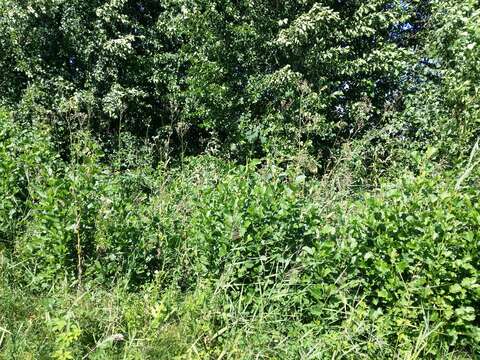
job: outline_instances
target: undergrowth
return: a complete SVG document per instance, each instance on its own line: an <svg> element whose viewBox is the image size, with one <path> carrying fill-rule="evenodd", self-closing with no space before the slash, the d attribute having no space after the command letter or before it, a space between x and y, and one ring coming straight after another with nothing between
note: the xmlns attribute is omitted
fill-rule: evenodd
<svg viewBox="0 0 480 360"><path fill-rule="evenodd" d="M1 117L0 180L3 196L1 208L0 346L2 358L108 359L113 358L326 358L349 359L365 358L406 359L430 358L473 359L479 354L480 328L478 321L480 298L479 269L479 174L476 168L444 171L429 160L433 150L418 159L416 171L406 173L396 180L381 180L378 189L348 187L329 191L342 181L342 177L306 178L301 167L280 165L271 160L251 161L242 167L205 156L188 159L176 169L133 167L121 170L103 161L104 154L86 132L73 141L75 160L66 163L56 153L50 141L47 127L21 131L6 113Z"/></svg>

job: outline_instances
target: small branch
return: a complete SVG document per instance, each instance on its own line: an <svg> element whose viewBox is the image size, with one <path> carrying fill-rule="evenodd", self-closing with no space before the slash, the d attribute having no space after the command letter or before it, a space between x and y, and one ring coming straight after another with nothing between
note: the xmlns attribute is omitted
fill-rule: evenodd
<svg viewBox="0 0 480 360"><path fill-rule="evenodd" d="M459 190L461 185L466 178L470 175L473 170L480 162L480 160L479 160L474 163L473 164L473 160L475 156L478 151L479 147L480 138L478 138L473 148L472 149L468 163L465 172L461 175L457 181L455 188L455 190Z"/></svg>

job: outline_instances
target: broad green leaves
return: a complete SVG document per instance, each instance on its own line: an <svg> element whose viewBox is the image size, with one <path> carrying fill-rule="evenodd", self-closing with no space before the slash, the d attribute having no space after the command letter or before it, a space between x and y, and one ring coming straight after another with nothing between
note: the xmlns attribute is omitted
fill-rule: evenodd
<svg viewBox="0 0 480 360"><path fill-rule="evenodd" d="M440 175L429 173L415 178L405 177L396 184L383 187L378 192L366 195L364 200L357 203L353 212L343 215L339 208L335 232L326 232L327 238L320 238L317 244L317 273L322 275L320 283L334 284L340 281L346 284L345 290L340 290L351 302L360 295L372 310L381 310L385 323L392 323L391 334L409 334L409 330L402 328L401 324L418 324L427 314L431 321L440 325L441 331L449 336L449 341L472 344L478 341L479 329L475 322L480 294L478 282L479 247L478 228L480 224L478 201L480 195L476 186L465 188L460 192L454 189L455 182L450 175L443 179ZM318 303L319 299L316 294L313 313L320 316ZM415 338L417 330L412 326L409 337ZM336 243L335 250L330 250L329 240ZM325 268L336 269L332 272L325 272Z"/></svg>

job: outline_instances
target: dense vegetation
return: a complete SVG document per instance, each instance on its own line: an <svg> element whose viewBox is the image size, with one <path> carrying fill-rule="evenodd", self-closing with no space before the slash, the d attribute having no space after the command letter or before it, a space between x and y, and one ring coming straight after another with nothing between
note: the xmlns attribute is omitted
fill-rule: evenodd
<svg viewBox="0 0 480 360"><path fill-rule="evenodd" d="M330 0L316 1L142 0L0 0L0 355L0 359L223 359L227 358L338 359L477 359L480 353L480 4L475 0Z"/></svg>

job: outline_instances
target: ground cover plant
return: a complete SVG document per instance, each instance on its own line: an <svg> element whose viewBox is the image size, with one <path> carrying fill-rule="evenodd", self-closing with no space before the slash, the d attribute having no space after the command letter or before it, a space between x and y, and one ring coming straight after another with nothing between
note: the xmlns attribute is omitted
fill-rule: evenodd
<svg viewBox="0 0 480 360"><path fill-rule="evenodd" d="M480 355L480 42L480 6L477 1L396 0L342 1L129 1L0 0L0 359L477 359Z"/></svg>

